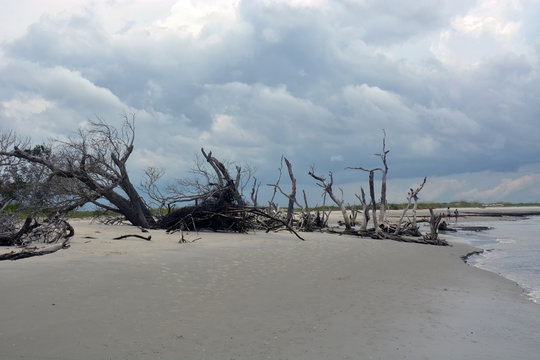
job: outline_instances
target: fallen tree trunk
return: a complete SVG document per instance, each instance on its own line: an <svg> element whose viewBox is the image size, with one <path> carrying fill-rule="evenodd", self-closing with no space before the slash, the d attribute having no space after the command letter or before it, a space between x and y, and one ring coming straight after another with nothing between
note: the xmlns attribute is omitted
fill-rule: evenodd
<svg viewBox="0 0 540 360"><path fill-rule="evenodd" d="M428 237L409 236L397 235L381 231L375 231L375 229L363 230L358 230L354 229L350 230L340 230L332 228L327 228L326 232L334 234L345 235L352 235L364 238L369 238L381 240L390 240L402 242L424 244L428 245L447 246L448 244L445 240L439 239L433 240Z"/></svg>
<svg viewBox="0 0 540 360"><path fill-rule="evenodd" d="M29 215L19 230L10 234L0 237L2 245L15 246L26 246L17 251L13 251L0 255L0 260L14 260L53 253L61 249L69 247L68 242L75 232L72 226L61 217L57 216L46 219L41 225L32 215ZM15 221L15 225L17 220L11 217L6 217L2 220L9 223L8 227L17 226L8 222ZM30 246L29 244L53 244L45 246ZM63 241L59 242L60 238Z"/></svg>
<svg viewBox="0 0 540 360"><path fill-rule="evenodd" d="M67 238L61 243L48 246L44 247L27 247L22 249L18 251L12 251L8 253L0 255L0 261L5 260L17 260L36 256L40 256L53 253L61 249L69 248L68 242L70 238Z"/></svg>
<svg viewBox="0 0 540 360"><path fill-rule="evenodd" d="M32 226L32 222L34 219L32 214L27 216L27 217L22 227L15 233L4 234L0 235L0 246L18 246L22 245L21 238L26 234L33 230L36 226L35 222Z"/></svg>

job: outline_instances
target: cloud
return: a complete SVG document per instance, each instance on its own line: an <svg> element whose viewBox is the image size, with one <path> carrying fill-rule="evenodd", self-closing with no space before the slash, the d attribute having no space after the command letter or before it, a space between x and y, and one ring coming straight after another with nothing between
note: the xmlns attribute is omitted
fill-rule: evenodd
<svg viewBox="0 0 540 360"><path fill-rule="evenodd" d="M164 31L172 31L182 36L200 37L204 29L216 25L225 27L236 22L237 18L237 12L238 0L222 1L224 0L214 1L210 0L202 2L195 2L188 0L177 1L172 7L170 15L166 18L162 20L158 20L154 25Z"/></svg>
<svg viewBox="0 0 540 360"><path fill-rule="evenodd" d="M463 192L462 195L464 198L479 199L483 200L486 199L503 199L512 194L528 187L539 181L540 179L538 176L526 175L522 177L517 179L503 178L498 185L490 189L480 191L476 188L469 191Z"/></svg>
<svg viewBox="0 0 540 360"><path fill-rule="evenodd" d="M528 52L528 46L524 39L524 33L523 12L526 11L522 1L501 1L483 0L477 3L475 7L468 10L466 14L457 16L452 20L450 28L442 32L438 43L433 46L432 50L440 60L453 66L465 67L478 65L478 62L486 58L510 52L521 54ZM535 2L529 2L534 8L539 5Z"/></svg>
<svg viewBox="0 0 540 360"><path fill-rule="evenodd" d="M400 179L452 177L456 174L504 173L513 180L519 168L539 161L540 146L539 103L536 98L540 85L538 34L540 30L536 17L540 2L442 1L435 6L432 1L397 2L391 1L238 1L234 0L201 2L164 0L154 3L125 0L76 4L52 1L48 10L39 4L26 15L16 1L12 3L19 22L0 42L0 129L12 128L35 137L70 133L78 124L98 114L116 124L122 111L137 113L137 147L140 151L134 168L150 162L167 162L171 153L189 157L204 145L231 160L254 162L263 178L272 178L281 155L286 155L302 175L314 163L323 173L331 169L342 183L354 183L356 174L342 170L346 166L380 167L379 159L372 155L381 149L382 129L386 129L392 178ZM450 191L467 192L455 180L430 196L450 196ZM175 161L175 173L186 171L189 161ZM2 14L0 24L13 23L7 14ZM481 193L489 189L466 182ZM308 176L298 175L299 182L310 183Z"/></svg>

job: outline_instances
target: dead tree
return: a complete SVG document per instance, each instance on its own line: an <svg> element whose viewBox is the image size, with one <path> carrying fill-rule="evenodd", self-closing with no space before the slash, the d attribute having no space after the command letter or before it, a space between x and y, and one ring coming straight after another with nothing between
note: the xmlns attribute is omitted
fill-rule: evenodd
<svg viewBox="0 0 540 360"><path fill-rule="evenodd" d="M260 186L260 181L258 184L257 182L257 178L254 177L253 180L254 178L252 189L250 195L250 197L252 201L253 207L257 208L258 206L257 199L258 201L258 194Z"/></svg>
<svg viewBox="0 0 540 360"><path fill-rule="evenodd" d="M47 170L49 179L63 184L69 200L65 205L65 209L72 208L90 202L103 209L115 212L123 215L134 225L147 228L155 226L155 222L149 209L133 185L129 176L126 164L134 149L135 127L135 115L124 114L122 127L118 129L106 123L100 118L90 122L88 127L79 129L78 137L64 141L56 140L50 156L37 155L14 146L10 149L1 149L0 156L19 159L38 166ZM103 198L107 203L98 201Z"/></svg>
<svg viewBox="0 0 540 360"><path fill-rule="evenodd" d="M381 182L381 193L380 204L379 219L379 223L385 223L387 201L386 196L387 188L386 181L388 170L389 170L387 162L387 155L389 152L389 150L386 150L386 133L384 129L383 132L382 152L378 154L374 154L379 157L383 163L383 167L381 170L382 175Z"/></svg>
<svg viewBox="0 0 540 360"><path fill-rule="evenodd" d="M282 156L282 160L281 165L279 169L280 174L278 179L275 184L266 184L274 188L274 195L276 190L277 190L288 199L288 204L286 218L286 223L290 225L292 221L294 212L294 205L297 204L301 208L303 207L297 202L296 197L296 179L294 176L292 169L292 165L286 157ZM282 169L283 165L283 160L287 167L289 176L291 181L291 190L290 194L285 193L281 187L280 188L279 182L281 178ZM273 196L272 203L274 198Z"/></svg>
<svg viewBox="0 0 540 360"><path fill-rule="evenodd" d="M366 169L361 167L348 167L345 169L361 170L369 173L369 186L371 202L372 214L374 228L377 233L381 230L378 224L376 211L377 205L375 194L374 183L374 174L377 170L383 172L383 169L379 168L370 169Z"/></svg>
<svg viewBox="0 0 540 360"><path fill-rule="evenodd" d="M323 196L323 201L321 209L316 211L315 224L318 228L324 228L328 226L328 222L331 214L332 212L332 208L331 206L327 206L326 203L327 193L323 191L322 198Z"/></svg>
<svg viewBox="0 0 540 360"><path fill-rule="evenodd" d="M351 226L356 227L358 214L360 211L357 207L350 204L348 204L348 208L351 213L350 216Z"/></svg>
<svg viewBox="0 0 540 360"><path fill-rule="evenodd" d="M158 185L158 181L161 179L165 172L164 170L153 167L149 167L144 170L145 174L140 184L139 188L155 206L158 211L158 216L161 217L169 213L174 210L177 201L177 197L170 194L166 194L162 188Z"/></svg>
<svg viewBox="0 0 540 360"><path fill-rule="evenodd" d="M306 195L305 190L303 190L303 195L305 207L301 207L302 215L302 219L300 225L300 229L307 231L312 231L313 229L313 222Z"/></svg>
<svg viewBox="0 0 540 360"><path fill-rule="evenodd" d="M0 215L0 246L15 246L20 247L20 250L15 250L5 254L0 254L0 260L14 260L51 253L61 249L68 247L67 243L74 234L74 228L61 216L51 216L40 222L30 214L20 226L22 221L15 217L7 215Z"/></svg>
<svg viewBox="0 0 540 360"><path fill-rule="evenodd" d="M291 224L292 219L294 211L294 205L296 202L296 180L293 173L291 164L287 158L283 157L284 160L287 166L288 171L290 179L291 179L291 192L288 196L288 206L286 220L287 224Z"/></svg>
<svg viewBox="0 0 540 360"><path fill-rule="evenodd" d="M423 237L428 243L436 245L448 245L448 244L445 240L441 239L438 238L438 231L440 223L442 219L442 214L435 215L433 209L429 208L430 216L430 233L425 235Z"/></svg>
<svg viewBox="0 0 540 360"><path fill-rule="evenodd" d="M18 223L19 223L18 219L13 216L5 215L0 216L0 246L23 246L23 237L33 230L38 225L35 220L33 214L29 214L20 228L17 231Z"/></svg>
<svg viewBox="0 0 540 360"><path fill-rule="evenodd" d="M23 215L29 212L40 213L44 211L51 213L69 206L77 202L65 189L67 181L50 178L50 171L45 167L39 164L29 162L24 159L6 155L16 148L26 155L35 157L51 162L54 158L50 145L39 145L31 146L29 140L16 137L12 132L0 134L0 172L0 209L11 212L15 211Z"/></svg>
<svg viewBox="0 0 540 360"><path fill-rule="evenodd" d="M365 231L367 229L367 225L369 221L369 205L366 204L365 193L363 188L361 188L361 197L356 194L354 195L360 200L362 207L362 212L363 214L362 219L361 230Z"/></svg>
<svg viewBox="0 0 540 360"><path fill-rule="evenodd" d="M394 232L395 235L398 235L400 230L401 230L401 225L404 217L411 205L412 199L415 199L415 203L417 201L417 197L418 193L422 190L423 187L426 182L427 178L425 177L423 181L416 189L410 188L409 192L408 193L408 200L406 208L403 211L397 224L396 223L396 228Z"/></svg>
<svg viewBox="0 0 540 360"><path fill-rule="evenodd" d="M328 182L324 177L318 176L314 174L314 169L313 169L307 173L320 183L316 184L322 188L326 194L327 193L334 202L340 209L342 213L346 230L351 230L351 225L349 216L348 216L344 201L343 199L339 199L334 193L332 188L333 184L333 176L332 172L329 172L330 182Z"/></svg>
<svg viewBox="0 0 540 360"><path fill-rule="evenodd" d="M277 194L277 191L280 190L280 192L286 196L288 196L280 189L279 185L282 176L283 162L281 162L280 165L279 170L279 175L277 179L275 184L267 184L267 186L269 186L273 187L273 194L271 198L268 203L269 203L269 207L268 208L269 212L278 215L280 211L279 207L275 201L275 198Z"/></svg>
<svg viewBox="0 0 540 360"><path fill-rule="evenodd" d="M383 164L383 168L366 169L362 167L348 167L345 169L350 169L361 170L369 173L369 186L371 201L371 205L373 216L373 223L376 232L380 231L380 227L379 224L385 224L387 200L386 197L387 187L386 180L388 171L387 156L390 150L386 150L386 132L383 130L382 152L374 155L379 156ZM380 212L378 222L376 215L376 206L377 202L375 197L374 182L374 173L379 170L382 174L381 183Z"/></svg>
<svg viewBox="0 0 540 360"><path fill-rule="evenodd" d="M213 156L211 151L207 153L202 147L201 152L208 166L213 170L213 174L199 166L197 173L203 176L204 181L195 180L190 184L196 191L190 195L182 192L177 193L179 202L191 202L195 205L185 206L171 212L160 219L157 223L158 227L170 230L191 230L204 229L244 232L250 229L252 222L248 215L252 210L247 205L241 193L242 175L242 170L241 166L235 166L236 174L233 178L225 164Z"/></svg>

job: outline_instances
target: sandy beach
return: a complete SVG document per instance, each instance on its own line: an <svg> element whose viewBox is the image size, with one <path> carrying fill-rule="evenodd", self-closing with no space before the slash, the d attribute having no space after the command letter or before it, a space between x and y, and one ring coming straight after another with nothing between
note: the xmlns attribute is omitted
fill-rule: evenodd
<svg viewBox="0 0 540 360"><path fill-rule="evenodd" d="M516 284L497 275L467 265L460 258L475 249L463 244L443 247L315 233L304 234L305 242L286 232L237 234L205 232L187 234L188 244L178 244L179 235L150 230L151 242L135 238L112 240L116 235L141 234L139 229L126 225L109 226L84 220L72 220L76 232L69 249L41 257L0 262L0 359L329 359L539 359L540 349L540 306L527 299Z"/></svg>

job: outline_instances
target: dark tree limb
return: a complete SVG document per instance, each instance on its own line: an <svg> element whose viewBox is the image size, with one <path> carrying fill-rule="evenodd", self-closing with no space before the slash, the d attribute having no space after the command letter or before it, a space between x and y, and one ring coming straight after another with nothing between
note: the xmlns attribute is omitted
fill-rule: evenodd
<svg viewBox="0 0 540 360"><path fill-rule="evenodd" d="M113 238L113 240L118 240L127 238L132 237L138 238L149 241L151 240L151 235L148 235L148 237L143 236L135 234L130 234L128 235L124 235Z"/></svg>
<svg viewBox="0 0 540 360"><path fill-rule="evenodd" d="M9 253L3 254L0 255L0 260L17 260L36 256L40 256L53 253L61 249L69 248L68 242L70 238L66 238L62 243L56 244L41 248L35 247L30 247L24 248L19 251L13 251Z"/></svg>
<svg viewBox="0 0 540 360"><path fill-rule="evenodd" d="M20 230L13 234L5 235L0 235L0 246L18 246L22 245L21 240L22 236L32 231L36 227L36 223L32 224L33 219L33 214L27 215L27 217L23 225Z"/></svg>

